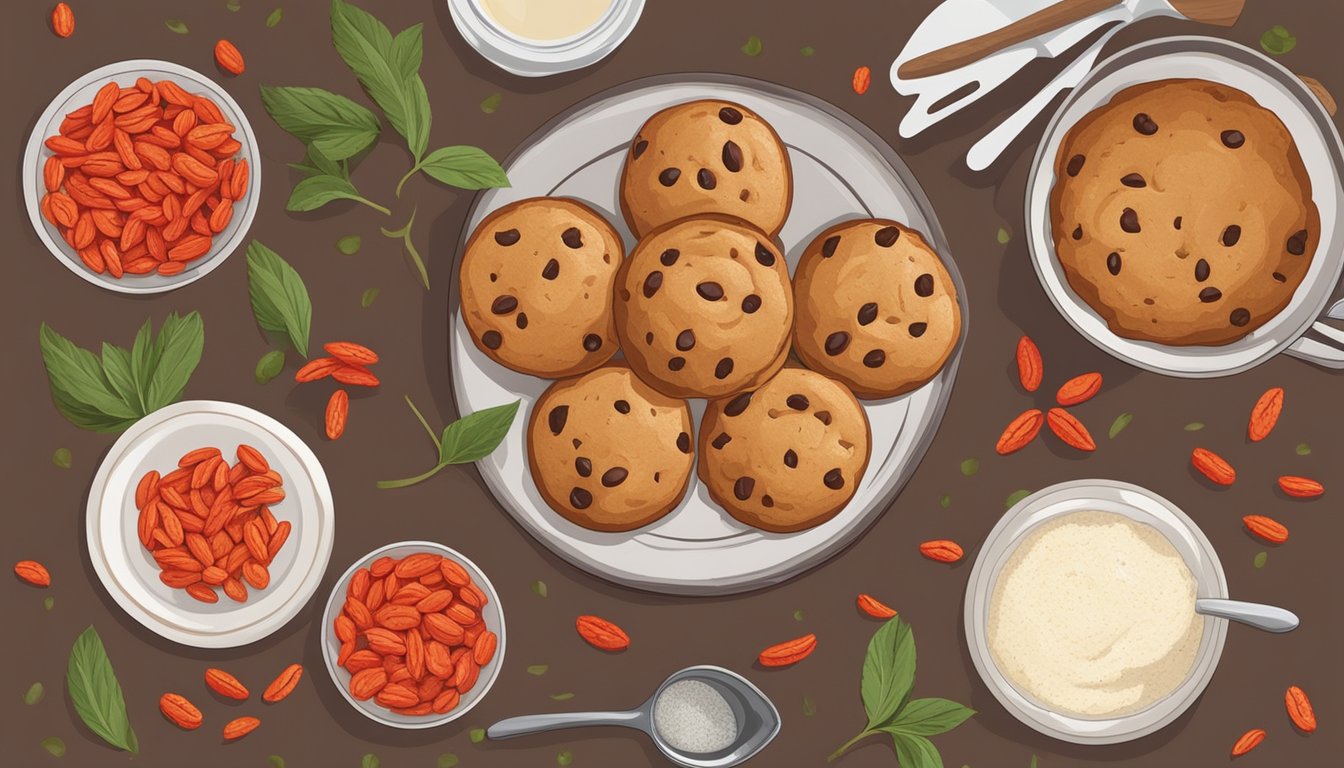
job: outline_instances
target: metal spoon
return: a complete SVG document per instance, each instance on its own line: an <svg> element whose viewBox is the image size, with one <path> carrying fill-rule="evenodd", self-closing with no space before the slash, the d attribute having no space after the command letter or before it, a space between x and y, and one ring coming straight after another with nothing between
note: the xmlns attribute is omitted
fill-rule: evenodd
<svg viewBox="0 0 1344 768"><path fill-rule="evenodd" d="M530 715L505 719L489 727L486 734L493 740L553 730L598 725L613 725L638 729L648 734L662 754L671 762L685 768L726 768L739 765L760 752L780 731L781 723L778 711L766 696L748 680L726 669L713 666L694 666L674 673L663 682L649 699L636 709L627 711L565 713ZM698 680L711 686L725 698L735 717L738 728L737 737L729 747L712 753L685 753L674 748L661 737L653 723L653 706L668 686L686 679Z"/></svg>
<svg viewBox="0 0 1344 768"><path fill-rule="evenodd" d="M1282 633L1294 630L1299 626L1299 619L1295 614L1285 609L1269 605L1226 599L1205 598L1196 600L1195 607L1196 614L1218 617L1235 621L1269 632Z"/></svg>

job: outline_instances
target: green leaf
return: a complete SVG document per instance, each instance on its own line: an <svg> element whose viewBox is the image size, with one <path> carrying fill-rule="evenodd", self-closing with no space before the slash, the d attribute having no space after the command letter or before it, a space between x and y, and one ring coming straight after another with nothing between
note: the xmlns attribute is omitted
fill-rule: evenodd
<svg viewBox="0 0 1344 768"><path fill-rule="evenodd" d="M1261 551L1254 556L1253 563L1254 568L1259 569L1263 568L1267 561L1267 552Z"/></svg>
<svg viewBox="0 0 1344 768"><path fill-rule="evenodd" d="M368 309L375 301L380 293L380 289L376 287L371 287L362 292L360 303L362 308Z"/></svg>
<svg viewBox="0 0 1344 768"><path fill-rule="evenodd" d="M459 760L458 756L452 753L444 753L439 756L436 763L436 768L454 768L459 765Z"/></svg>
<svg viewBox="0 0 1344 768"><path fill-rule="evenodd" d="M943 763L939 752L929 739L922 736L893 733L892 736L897 757L900 768L943 768Z"/></svg>
<svg viewBox="0 0 1344 768"><path fill-rule="evenodd" d="M548 670L550 666L542 664L540 665L532 665L527 667L526 670L530 675L537 676L543 676Z"/></svg>
<svg viewBox="0 0 1344 768"><path fill-rule="evenodd" d="M804 620L804 612L802 609L798 609L793 612L792 616L794 620L800 622Z"/></svg>
<svg viewBox="0 0 1344 768"><path fill-rule="evenodd" d="M281 755L270 755L268 758L268 762L271 768L286 768L286 761Z"/></svg>
<svg viewBox="0 0 1344 768"><path fill-rule="evenodd" d="M153 334L152 319L147 319L138 331L131 350L131 371L136 384L138 402L142 412L148 412L144 395L148 390L150 381L162 355L162 342L155 339Z"/></svg>
<svg viewBox="0 0 1344 768"><path fill-rule="evenodd" d="M1183 427L1184 431L1191 432L1199 431L1205 428L1205 424L1201 422L1192 422L1187 424Z"/></svg>
<svg viewBox="0 0 1344 768"><path fill-rule="evenodd" d="M868 718L870 730L887 722L901 709L914 684L916 663L916 650L913 634L908 624L899 616L886 622L874 635L869 644L862 670L861 695Z"/></svg>
<svg viewBox="0 0 1344 768"><path fill-rule="evenodd" d="M23 697L23 701L25 705L32 706L40 702L44 696L44 685L40 682L34 682L25 693Z"/></svg>
<svg viewBox="0 0 1344 768"><path fill-rule="evenodd" d="M198 365L203 351L204 339L203 321L198 312L194 311L182 318L171 312L164 321L155 342L159 349L158 362L150 376L147 389L141 393L148 413L177 401L182 395L188 382Z"/></svg>
<svg viewBox="0 0 1344 768"><path fill-rule="evenodd" d="M740 50L748 56L755 57L760 55L763 49L763 43L760 37L753 35L748 37L747 41L741 46Z"/></svg>
<svg viewBox="0 0 1344 768"><path fill-rule="evenodd" d="M811 45L805 46L800 49L800 53L805 57L810 57L815 54L815 50Z"/></svg>
<svg viewBox="0 0 1344 768"><path fill-rule="evenodd" d="M960 465L960 471L965 476L973 476L979 471L980 463L978 459L973 458L969 458L962 461Z"/></svg>
<svg viewBox="0 0 1344 768"><path fill-rule="evenodd" d="M381 764L379 759L375 753L367 753L362 757L361 764L361 768L379 768Z"/></svg>
<svg viewBox="0 0 1344 768"><path fill-rule="evenodd" d="M40 742L40 746L51 755L58 758L64 756L67 750L66 745L62 739L53 736L44 739Z"/></svg>
<svg viewBox="0 0 1344 768"><path fill-rule="evenodd" d="M1038 760L1037 755L1033 754L1029 764L1029 768L1038 768Z"/></svg>
<svg viewBox="0 0 1344 768"><path fill-rule="evenodd" d="M909 700L893 720L883 725L881 729L889 733L920 736L930 736L944 733L953 729L975 714L975 711L956 702L940 698L922 698Z"/></svg>
<svg viewBox="0 0 1344 768"><path fill-rule="evenodd" d="M1005 501L1005 507L1010 508L1031 494L1031 490L1020 489L1009 494Z"/></svg>
<svg viewBox="0 0 1344 768"><path fill-rule="evenodd" d="M283 17L283 9L278 7L268 15L264 25L268 28L274 28L280 23Z"/></svg>
<svg viewBox="0 0 1344 768"><path fill-rule="evenodd" d="M377 139L381 126L376 116L369 110L344 96L320 88L302 87L277 87L261 86L261 94L263 105L274 121L284 130L317 150L328 159L337 161L352 157L372 145Z"/></svg>
<svg viewBox="0 0 1344 768"><path fill-rule="evenodd" d="M49 612L53 609L54 605L54 597L49 596L44 598L43 605L45 610Z"/></svg>
<svg viewBox="0 0 1344 768"><path fill-rule="evenodd" d="M485 409L468 415L450 424L444 429L440 444L440 464L457 464L477 461L491 454L504 438L515 418L520 401Z"/></svg>
<svg viewBox="0 0 1344 768"><path fill-rule="evenodd" d="M422 157L426 147L431 120L430 109L426 93L418 72L422 54L422 25L416 24L400 33L394 40L386 26L366 11L340 0L333 0L331 6L332 41L339 54L367 92L384 113L395 130L406 139L408 147L417 161Z"/></svg>
<svg viewBox="0 0 1344 768"><path fill-rule="evenodd" d="M69 656L66 681L71 703L87 727L111 745L132 753L138 753L138 741L128 719L122 691L100 637L91 625L76 640Z"/></svg>
<svg viewBox="0 0 1344 768"><path fill-rule="evenodd" d="M421 169L433 178L448 185L469 190L509 187L510 183L504 171L490 155L477 147L460 145L437 148L419 164Z"/></svg>
<svg viewBox="0 0 1344 768"><path fill-rule="evenodd" d="M240 10L241 6L240 0L228 0L225 5L225 8L231 12L236 12Z"/></svg>
<svg viewBox="0 0 1344 768"><path fill-rule="evenodd" d="M575 694L571 692L565 692L563 693L559 693L551 694L549 698L555 701L566 701L574 698Z"/></svg>
<svg viewBox="0 0 1344 768"><path fill-rule="evenodd" d="M1300 456L1305 456L1312 453L1311 447L1306 443L1299 443L1295 449L1295 453Z"/></svg>
<svg viewBox="0 0 1344 768"><path fill-rule="evenodd" d="M1005 245L1009 243L1011 239L1011 235L1007 229L1000 227L996 234L996 241L1001 245Z"/></svg>
<svg viewBox="0 0 1344 768"><path fill-rule="evenodd" d="M363 199L351 182L343 178L327 175L315 175L300 181L296 184L286 204L286 211L301 212L315 210L331 202L341 199L359 201Z"/></svg>
<svg viewBox="0 0 1344 768"><path fill-rule="evenodd" d="M360 235L348 235L341 238L336 241L336 248L341 254L349 256L357 254L359 252L362 242Z"/></svg>
<svg viewBox="0 0 1344 768"><path fill-rule="evenodd" d="M339 162L330 158L319 149L311 144L306 146L304 162L299 163L289 163L289 167L302 172L306 175L328 175L348 179L348 168L345 162Z"/></svg>
<svg viewBox="0 0 1344 768"><path fill-rule="evenodd" d="M815 715L817 710L814 701L808 696L804 694L802 701L802 714L807 717Z"/></svg>
<svg viewBox="0 0 1344 768"><path fill-rule="evenodd" d="M493 114L498 108L502 100L502 94L498 93L494 93L486 97L480 104L480 110L486 114Z"/></svg>
<svg viewBox="0 0 1344 768"><path fill-rule="evenodd" d="M556 756L556 761L559 766L570 766L573 762L573 754L568 750L560 750Z"/></svg>
<svg viewBox="0 0 1344 768"><path fill-rule="evenodd" d="M256 382L263 385L269 382L279 375L285 363L285 352L281 350L271 350L262 356L257 362L254 373Z"/></svg>
<svg viewBox="0 0 1344 768"><path fill-rule="evenodd" d="M1283 55L1292 51L1297 43L1297 39L1284 27L1280 25L1275 25L1261 35L1260 42L1261 47L1267 52L1274 55Z"/></svg>
<svg viewBox="0 0 1344 768"><path fill-rule="evenodd" d="M165 22L165 26L171 31L177 34L184 35L189 33L189 29L185 22L179 19L167 19Z"/></svg>
<svg viewBox="0 0 1344 768"><path fill-rule="evenodd" d="M252 240L247 249L249 292L254 315L259 325L265 330L286 334L296 350L306 358L307 354L311 321L311 302L304 282L295 270L280 256L257 240Z"/></svg>
<svg viewBox="0 0 1344 768"><path fill-rule="evenodd" d="M940 498L939 503L940 507L944 509L949 509L952 500L950 494L945 494Z"/></svg>
<svg viewBox="0 0 1344 768"><path fill-rule="evenodd" d="M133 372L130 352L107 342L103 342L101 360L103 372L112 389L122 400L133 408L137 405L143 405L139 391L139 385Z"/></svg>
<svg viewBox="0 0 1344 768"><path fill-rule="evenodd" d="M532 583L532 590L538 597L545 598L548 596L548 589L545 582L538 580Z"/></svg>
<svg viewBox="0 0 1344 768"><path fill-rule="evenodd" d="M1109 438L1114 438L1131 423L1133 417L1133 413L1121 413L1115 420L1109 429L1108 434Z"/></svg>
<svg viewBox="0 0 1344 768"><path fill-rule="evenodd" d="M473 743L480 743L484 741L486 734L485 729L475 728L469 731L469 740Z"/></svg>
<svg viewBox="0 0 1344 768"><path fill-rule="evenodd" d="M40 328L39 341L53 399L63 414L77 426L98 431L120 431L143 414L140 409L125 402L113 391L100 362L92 353L75 345L43 323Z"/></svg>
<svg viewBox="0 0 1344 768"><path fill-rule="evenodd" d="M67 448L62 447L57 449L53 452L52 461L54 466L64 469L70 469L72 465L72 456L71 451Z"/></svg>

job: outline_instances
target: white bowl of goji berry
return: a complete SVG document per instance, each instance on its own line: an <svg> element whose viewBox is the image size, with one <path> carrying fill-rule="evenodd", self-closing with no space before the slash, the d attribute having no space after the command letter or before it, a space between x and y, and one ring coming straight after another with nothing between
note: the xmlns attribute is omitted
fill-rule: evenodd
<svg viewBox="0 0 1344 768"><path fill-rule="evenodd" d="M30 219L38 236L58 260L82 279L109 290L135 294L164 292L198 280L219 266L245 239L260 199L260 157L254 132L241 107L219 84L202 74L168 61L130 60L103 66L77 79L56 96L37 121L26 148L22 169L22 186Z"/></svg>
<svg viewBox="0 0 1344 768"><path fill-rule="evenodd" d="M503 611L495 589L481 569L459 552L435 542L407 541L382 546L359 560L337 580L324 611L322 649L326 666L335 685L350 704L370 719L396 728L421 729L442 725L460 718L484 698L495 681L504 659L505 631Z"/></svg>

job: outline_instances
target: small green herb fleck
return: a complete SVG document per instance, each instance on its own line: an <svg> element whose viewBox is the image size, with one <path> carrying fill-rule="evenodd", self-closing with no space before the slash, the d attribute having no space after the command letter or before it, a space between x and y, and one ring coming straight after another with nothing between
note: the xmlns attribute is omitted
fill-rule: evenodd
<svg viewBox="0 0 1344 768"><path fill-rule="evenodd" d="M1000 227L997 232L996 239L999 244L1004 245L1008 244L1011 240L1011 236L1009 232L1006 228Z"/></svg>
<svg viewBox="0 0 1344 768"><path fill-rule="evenodd" d="M376 754L372 753L368 753L363 756L361 763L361 768L380 768L380 760Z"/></svg>
<svg viewBox="0 0 1344 768"><path fill-rule="evenodd" d="M1254 555L1253 564L1256 569L1259 569L1263 568L1267 560L1267 552L1262 551Z"/></svg>
<svg viewBox="0 0 1344 768"><path fill-rule="evenodd" d="M44 598L43 605L45 610L49 612L53 609L54 605L54 597L49 596Z"/></svg>
<svg viewBox="0 0 1344 768"><path fill-rule="evenodd" d="M1038 768L1038 760L1037 755L1033 754L1030 761L1029 768Z"/></svg>
<svg viewBox="0 0 1344 768"><path fill-rule="evenodd" d="M177 34L188 34L189 30L187 25L182 20L176 19L169 19L165 21L165 26L171 31Z"/></svg>
<svg viewBox="0 0 1344 768"><path fill-rule="evenodd" d="M1109 429L1108 434L1109 438L1114 438L1129 425L1133 418L1133 413L1121 413L1114 421Z"/></svg>
<svg viewBox="0 0 1344 768"><path fill-rule="evenodd" d="M40 742L41 747L51 755L58 758L64 756L66 752L66 746L63 740L57 737L48 737Z"/></svg>
<svg viewBox="0 0 1344 768"><path fill-rule="evenodd" d="M802 712L804 716L810 717L816 714L816 706L812 699L808 696L804 694L802 701Z"/></svg>
<svg viewBox="0 0 1344 768"><path fill-rule="evenodd" d="M347 256L356 254L359 252L362 242L360 235L349 235L341 238L336 241L336 247L340 253Z"/></svg>
<svg viewBox="0 0 1344 768"><path fill-rule="evenodd" d="M1311 454L1312 450L1308 443L1299 443L1295 449L1295 453L1300 456L1303 456Z"/></svg>
<svg viewBox="0 0 1344 768"><path fill-rule="evenodd" d="M362 308L368 309L376 300L380 292L380 289L376 287L371 287L362 292L360 304Z"/></svg>
<svg viewBox="0 0 1344 768"><path fill-rule="evenodd" d="M941 508L946 509L950 508L951 502L952 500L950 494L945 494L939 499L939 504Z"/></svg>
<svg viewBox="0 0 1344 768"><path fill-rule="evenodd" d="M1010 508L1014 506L1019 502L1031 494L1031 490L1020 489L1011 493L1006 499L1005 506Z"/></svg>
<svg viewBox="0 0 1344 768"><path fill-rule="evenodd" d="M486 114L493 114L498 108L502 100L502 94L498 93L494 93L486 97L480 104L481 111Z"/></svg>
<svg viewBox="0 0 1344 768"><path fill-rule="evenodd" d="M439 756L436 763L437 768L454 768L459 765L459 760L458 756L452 753L446 753Z"/></svg>
<svg viewBox="0 0 1344 768"><path fill-rule="evenodd" d="M978 459L974 458L969 458L962 461L960 465L960 470L963 475L968 477L976 474L980 468L980 463Z"/></svg>
<svg viewBox="0 0 1344 768"><path fill-rule="evenodd" d="M537 597L546 598L548 595L548 588L545 582L540 580L538 580L533 582L532 586L532 590Z"/></svg>
<svg viewBox="0 0 1344 768"><path fill-rule="evenodd" d="M555 701L566 701L574 698L575 694L571 692L564 692L560 693L551 694L550 698Z"/></svg>
<svg viewBox="0 0 1344 768"><path fill-rule="evenodd" d="M228 11L232 12L236 12L240 10L241 6L240 0L228 0L225 6Z"/></svg>
<svg viewBox="0 0 1344 768"><path fill-rule="evenodd" d="M1267 52L1274 55L1285 55L1294 49L1298 41L1283 25L1275 25L1261 35L1260 42L1261 47Z"/></svg>
<svg viewBox="0 0 1344 768"><path fill-rule="evenodd" d="M31 706L40 702L44 695L44 685L40 682L34 682L24 694L23 699L25 704Z"/></svg>
<svg viewBox="0 0 1344 768"><path fill-rule="evenodd" d="M1199 431L1205 428L1205 424L1201 422L1192 422L1185 425L1183 429L1188 432L1194 432Z"/></svg>
<svg viewBox="0 0 1344 768"><path fill-rule="evenodd" d="M793 612L793 619L800 622L804 620L804 612L801 608Z"/></svg>
<svg viewBox="0 0 1344 768"><path fill-rule="evenodd" d="M573 754L568 750L562 750L556 754L556 761L559 766L570 766L573 762Z"/></svg>
<svg viewBox="0 0 1344 768"><path fill-rule="evenodd" d="M278 7L269 14L264 25L268 28L274 28L280 23L283 17L283 9Z"/></svg>
<svg viewBox="0 0 1344 768"><path fill-rule="evenodd" d="M256 365L254 374L256 382L263 385L274 379L283 369L285 361L285 352L281 350L271 350L261 357Z"/></svg>
<svg viewBox="0 0 1344 768"><path fill-rule="evenodd" d="M763 49L763 44L760 37L752 35L747 40L741 47L741 51L745 54L752 57L759 56Z"/></svg>
<svg viewBox="0 0 1344 768"><path fill-rule="evenodd" d="M529 675L538 676L544 675L548 671L549 667L548 665L541 664L539 665L531 665L526 668Z"/></svg>
<svg viewBox="0 0 1344 768"><path fill-rule="evenodd" d="M485 730L480 728L474 728L469 731L469 739L473 744L478 744L484 741L486 734Z"/></svg>
<svg viewBox="0 0 1344 768"><path fill-rule="evenodd" d="M72 459L71 451L67 448L59 448L54 451L52 458L52 462L56 467L64 469L71 469Z"/></svg>
<svg viewBox="0 0 1344 768"><path fill-rule="evenodd" d="M285 768L286 764L284 758L279 755L270 755L268 758L269 765L273 768Z"/></svg>
<svg viewBox="0 0 1344 768"><path fill-rule="evenodd" d="M806 57L810 57L815 54L815 50L811 45L802 47L800 51L801 55Z"/></svg>

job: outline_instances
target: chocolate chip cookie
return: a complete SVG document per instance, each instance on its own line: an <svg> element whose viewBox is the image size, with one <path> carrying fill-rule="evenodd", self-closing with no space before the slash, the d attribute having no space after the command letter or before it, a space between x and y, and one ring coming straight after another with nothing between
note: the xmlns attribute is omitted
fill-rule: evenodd
<svg viewBox="0 0 1344 768"><path fill-rule="evenodd" d="M1287 304L1308 270L1320 237L1319 215L1311 195L1311 183L1292 137L1278 117L1237 89L1201 80L1170 80L1129 87L1069 129L1055 161L1055 184L1051 193L1051 221L1056 252L1072 290L1102 317L1116 335L1170 345L1223 345L1244 337L1278 314Z"/></svg>
<svg viewBox="0 0 1344 768"><path fill-rule="evenodd" d="M580 202L563 198L531 198L507 205L486 217L468 239L460 268L461 312L474 343L491 359L518 372L549 378L569 376L596 368L608 360L617 350L612 308L612 287L625 252L619 235L602 215Z"/></svg>
<svg viewBox="0 0 1344 768"><path fill-rule="evenodd" d="M698 474L714 500L738 521L773 532L792 532L819 525L837 514L855 493L870 457L870 431L865 413L853 394L842 384L816 372L788 366L758 389L710 402L702 419L699 437L700 460Z"/></svg>
<svg viewBox="0 0 1344 768"><path fill-rule="evenodd" d="M547 505L578 526L601 531L627 531L647 525L667 514L681 501L689 481L694 457L690 409L686 401L662 395L641 381L627 366L612 364L578 377L553 383L534 404L529 421L527 442L530 472Z"/></svg>
<svg viewBox="0 0 1344 768"><path fill-rule="evenodd" d="M627 362L645 381L666 394L677 397L718 397L759 386L782 366L788 351L789 333L793 320L793 300L784 256L776 243L747 223L722 216L677 221L653 231L637 244L617 276L615 303L616 328Z"/></svg>
<svg viewBox="0 0 1344 768"><path fill-rule="evenodd" d="M787 150L772 127L756 113L738 104L719 100L703 100L676 105L656 113L641 128L632 141L622 170L620 195L623 213L632 230L641 236L666 222L706 213L724 213L739 217L772 236L780 231L791 207L791 170Z"/></svg>
<svg viewBox="0 0 1344 768"><path fill-rule="evenodd" d="M956 288L945 266L920 233L894 221L879 219L846 220L824 231L807 246L795 272L795 299L798 320L794 333L794 349L805 365L845 382L860 398L877 399L900 395L922 386L940 371L957 345L961 329L961 315Z"/></svg>

